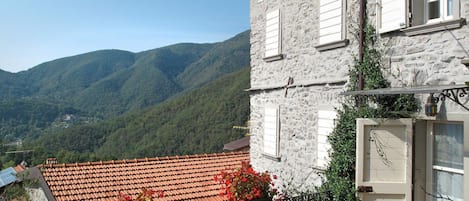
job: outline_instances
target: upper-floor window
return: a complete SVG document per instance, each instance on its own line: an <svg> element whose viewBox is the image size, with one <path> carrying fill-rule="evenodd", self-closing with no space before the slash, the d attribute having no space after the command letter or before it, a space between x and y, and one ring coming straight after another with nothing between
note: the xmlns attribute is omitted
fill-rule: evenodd
<svg viewBox="0 0 469 201"><path fill-rule="evenodd" d="M280 20L281 18L280 11L281 10L278 9L271 11L266 14L265 38L265 60L268 61L272 61L277 60L282 58L281 51L281 27L280 29L281 24Z"/></svg>
<svg viewBox="0 0 469 201"><path fill-rule="evenodd" d="M427 23L438 22L440 21L452 19L452 16L454 12L453 9L454 8L453 4L453 0L426 0L425 5Z"/></svg>
<svg viewBox="0 0 469 201"><path fill-rule="evenodd" d="M414 34L425 33L425 28L428 28L427 32L436 31L452 28L456 28L462 25L459 14L460 0L382 0L378 0L377 5L378 15L377 13L378 30L380 33L384 33L400 29L410 33L416 30L418 31Z"/></svg>
<svg viewBox="0 0 469 201"><path fill-rule="evenodd" d="M344 46L346 45L345 38L346 38L345 23L345 0L320 0L319 13L319 44L317 47L320 51L334 48Z"/></svg>
<svg viewBox="0 0 469 201"><path fill-rule="evenodd" d="M319 41L320 44L331 43L329 42L337 41L342 39L342 4L341 0L320 0L320 11L319 20L320 18L319 24L320 28Z"/></svg>

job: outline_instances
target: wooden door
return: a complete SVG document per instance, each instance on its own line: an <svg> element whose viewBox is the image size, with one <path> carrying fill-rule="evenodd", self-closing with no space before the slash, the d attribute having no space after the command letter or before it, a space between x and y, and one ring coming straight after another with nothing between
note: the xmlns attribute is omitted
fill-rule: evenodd
<svg viewBox="0 0 469 201"><path fill-rule="evenodd" d="M357 119L357 127L356 180L356 184L358 195L362 201L412 201L412 119L399 119L395 120L385 119Z"/></svg>

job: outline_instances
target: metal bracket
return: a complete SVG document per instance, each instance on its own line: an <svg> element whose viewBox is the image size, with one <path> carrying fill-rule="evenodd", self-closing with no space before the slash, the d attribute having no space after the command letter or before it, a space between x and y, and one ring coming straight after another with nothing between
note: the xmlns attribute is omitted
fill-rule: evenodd
<svg viewBox="0 0 469 201"><path fill-rule="evenodd" d="M373 192L373 187L371 186L358 186L357 188L357 192L362 193L366 193Z"/></svg>
<svg viewBox="0 0 469 201"><path fill-rule="evenodd" d="M464 108L469 111L469 107L465 106L466 102L467 104L469 100L469 86L465 86L467 87L462 87L456 88L446 89L441 92L436 96L438 97L434 97L437 104L441 99L441 101L445 101L446 97ZM468 99L464 102L465 103L461 102L460 98L464 98L465 97Z"/></svg>

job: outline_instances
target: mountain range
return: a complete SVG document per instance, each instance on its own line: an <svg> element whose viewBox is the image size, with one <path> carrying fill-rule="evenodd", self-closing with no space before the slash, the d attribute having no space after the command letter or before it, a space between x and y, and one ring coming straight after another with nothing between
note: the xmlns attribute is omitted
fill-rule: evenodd
<svg viewBox="0 0 469 201"><path fill-rule="evenodd" d="M17 73L0 72L0 100L4 104L15 105L19 102L26 102L48 106L58 107L57 111L79 111L79 114L104 119L117 116L128 112L142 109L159 103L179 93L202 86L225 74L237 71L244 67L249 66L249 30L235 36L223 42L206 44L182 43L137 53L119 50L101 50L55 60L43 63L28 70ZM17 118L11 118L11 115L1 113L2 109L0 107L0 117L5 121L19 122ZM63 115L63 113L53 113L48 119ZM13 136L23 137L22 133L17 133ZM0 131L0 135L12 135ZM29 121L30 119L21 119L20 122ZM25 108L26 113L33 108Z"/></svg>
<svg viewBox="0 0 469 201"><path fill-rule="evenodd" d="M26 71L11 73L0 70L0 133L3 142L26 138L31 148L41 144L43 149L49 149L46 154L55 154L59 152L97 154L102 158L138 157L147 154L173 154L202 152L218 149L223 145L207 142L207 136L200 133L211 135L219 143L224 143L218 138L235 139L226 125L246 122L249 109L247 95L237 96L244 89L249 87L249 70L250 57L249 30L222 42L202 44L186 43L177 44L137 53L120 50L101 50L45 62ZM198 139L193 148L187 147L181 148L160 147L149 142L151 138L158 137L161 145L169 141L177 141L176 145L184 144L184 135L205 136L191 138ZM218 111L203 111L204 115L216 117L208 122L196 112L209 105ZM117 154L115 149L125 143L132 144L131 135L135 142L125 153ZM57 126L60 122L64 122L64 115L71 115L79 120L65 122L66 126ZM83 143L74 140L69 146L63 143L65 138L82 138ZM175 135L180 127L189 133ZM210 124L219 126L219 130L210 128ZM175 121L174 125L165 124L165 122ZM203 118L203 125L196 122ZM217 112L225 112L220 117ZM53 141L62 145L55 146ZM144 123L143 127L135 126ZM214 133L223 134L217 137Z"/></svg>

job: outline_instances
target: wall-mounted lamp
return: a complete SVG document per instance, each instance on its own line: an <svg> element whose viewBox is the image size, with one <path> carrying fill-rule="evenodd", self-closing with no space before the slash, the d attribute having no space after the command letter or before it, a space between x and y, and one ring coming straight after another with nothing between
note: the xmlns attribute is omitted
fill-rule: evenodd
<svg viewBox="0 0 469 201"><path fill-rule="evenodd" d="M425 105L425 114L428 116L436 116L437 114L437 102L436 98L433 97L433 93L431 93L427 99L427 101Z"/></svg>
<svg viewBox="0 0 469 201"><path fill-rule="evenodd" d="M461 63L465 65L467 67L469 67L469 58L463 58L461 61Z"/></svg>

